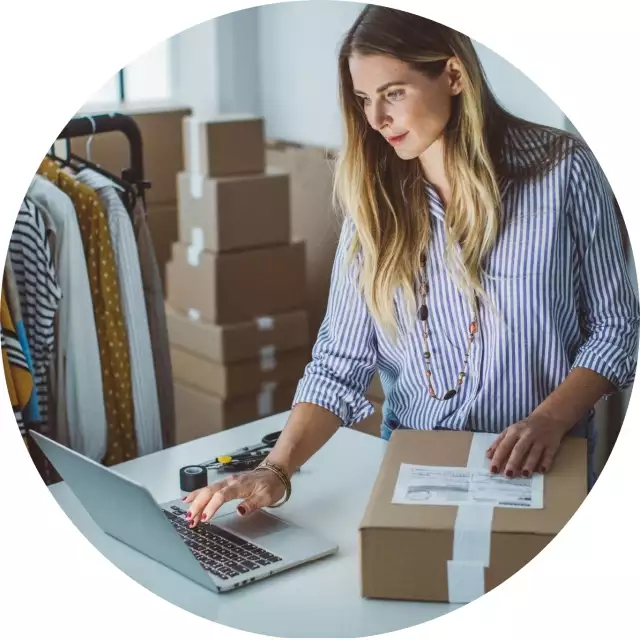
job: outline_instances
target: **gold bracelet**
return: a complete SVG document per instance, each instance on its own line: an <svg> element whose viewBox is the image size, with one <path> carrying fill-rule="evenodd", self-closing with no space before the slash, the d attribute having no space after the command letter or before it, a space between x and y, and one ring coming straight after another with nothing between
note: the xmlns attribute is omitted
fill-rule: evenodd
<svg viewBox="0 0 640 640"><path fill-rule="evenodd" d="M276 508L285 504L289 499L291 495L291 488L292 490L290 479L282 467L273 463L263 460L253 471L257 471L261 469L266 469L274 473L281 481L285 488L285 497L278 503L269 505L269 508Z"/></svg>

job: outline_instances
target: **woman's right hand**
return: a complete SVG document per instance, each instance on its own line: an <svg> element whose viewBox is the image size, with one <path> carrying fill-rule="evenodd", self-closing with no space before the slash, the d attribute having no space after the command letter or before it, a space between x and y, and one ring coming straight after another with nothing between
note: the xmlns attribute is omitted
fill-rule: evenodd
<svg viewBox="0 0 640 640"><path fill-rule="evenodd" d="M285 495L285 488L282 482L275 473L267 469L259 470L235 474L221 481L190 493L184 498L183 502L190 505L187 515L190 528L194 527L200 522L207 521L211 519L222 505L230 500L239 499L243 500L237 507L238 515L245 516L261 508L269 506L279 501Z"/></svg>

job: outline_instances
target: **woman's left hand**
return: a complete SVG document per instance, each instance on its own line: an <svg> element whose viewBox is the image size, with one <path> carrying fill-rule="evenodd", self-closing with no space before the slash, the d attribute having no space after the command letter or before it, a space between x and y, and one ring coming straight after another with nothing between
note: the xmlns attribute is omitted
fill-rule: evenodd
<svg viewBox="0 0 640 640"><path fill-rule="evenodd" d="M567 431L565 426L546 416L538 415L532 415L527 418L510 426L504 430L487 451L487 455L491 462L491 473L503 473L508 477L530 477L534 472L547 473L551 467L556 454Z"/></svg>

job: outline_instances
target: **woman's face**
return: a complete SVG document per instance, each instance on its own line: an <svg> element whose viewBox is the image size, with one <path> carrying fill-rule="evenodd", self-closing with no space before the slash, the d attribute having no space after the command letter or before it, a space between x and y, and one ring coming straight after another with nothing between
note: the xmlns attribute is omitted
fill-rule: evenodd
<svg viewBox="0 0 640 640"><path fill-rule="evenodd" d="M422 155L440 138L450 117L452 96L459 92L459 75L456 71L455 59L451 58L444 72L437 78L431 78L411 68L408 64L393 58L381 55L362 55L354 54L350 59L349 65L355 93L360 99L370 126L382 135L393 147L400 158L410 160Z"/></svg>

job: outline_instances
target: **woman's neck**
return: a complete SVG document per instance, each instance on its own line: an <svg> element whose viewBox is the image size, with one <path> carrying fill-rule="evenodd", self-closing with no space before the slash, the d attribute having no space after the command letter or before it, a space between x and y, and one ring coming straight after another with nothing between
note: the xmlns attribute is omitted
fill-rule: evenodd
<svg viewBox="0 0 640 640"><path fill-rule="evenodd" d="M449 203L451 198L451 186L445 172L444 153L444 140L439 138L419 156L425 178L437 191L446 207Z"/></svg>

